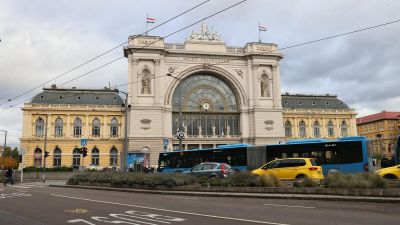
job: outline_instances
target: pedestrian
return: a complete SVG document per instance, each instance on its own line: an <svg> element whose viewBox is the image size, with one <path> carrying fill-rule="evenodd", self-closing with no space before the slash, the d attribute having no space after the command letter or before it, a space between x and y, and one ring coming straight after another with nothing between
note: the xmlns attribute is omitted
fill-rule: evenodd
<svg viewBox="0 0 400 225"><path fill-rule="evenodd" d="M10 182L12 186L13 184L12 174L13 172L11 168L10 168L6 171L5 175L6 179L4 183L3 184L5 187L6 185L6 183Z"/></svg>

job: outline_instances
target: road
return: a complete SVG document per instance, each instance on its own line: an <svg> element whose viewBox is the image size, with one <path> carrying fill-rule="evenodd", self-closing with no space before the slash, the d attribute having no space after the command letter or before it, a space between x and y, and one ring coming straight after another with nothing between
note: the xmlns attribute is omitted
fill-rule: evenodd
<svg viewBox="0 0 400 225"><path fill-rule="evenodd" d="M267 199L186 196L170 195L116 192L108 191L50 187L42 183L24 183L12 186L0 187L0 224L9 225L65 224L90 225L118 224L155 225L191 225L195 224L218 225L269 224L282 225L286 224L295 225L332 224L336 225L355 224L371 225L382 224L388 225L393 224L400 224L400 206L396 204L356 202L324 201Z"/></svg>

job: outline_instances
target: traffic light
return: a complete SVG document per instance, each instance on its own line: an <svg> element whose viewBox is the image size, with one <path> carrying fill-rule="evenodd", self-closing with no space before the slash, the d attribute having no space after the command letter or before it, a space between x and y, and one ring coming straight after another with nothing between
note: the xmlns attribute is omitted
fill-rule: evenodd
<svg viewBox="0 0 400 225"><path fill-rule="evenodd" d="M47 158L49 155L48 151L45 151L44 154L44 158Z"/></svg>
<svg viewBox="0 0 400 225"><path fill-rule="evenodd" d="M87 155L87 148L86 147L82 147L81 152L83 157L86 157Z"/></svg>

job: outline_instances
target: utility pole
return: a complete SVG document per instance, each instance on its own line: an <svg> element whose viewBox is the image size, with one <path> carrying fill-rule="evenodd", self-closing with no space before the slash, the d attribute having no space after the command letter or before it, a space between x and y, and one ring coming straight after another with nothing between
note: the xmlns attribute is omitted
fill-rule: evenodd
<svg viewBox="0 0 400 225"><path fill-rule="evenodd" d="M178 106L179 110L178 121L178 126L177 137L179 141L179 150L183 150L183 145L182 140L184 139L184 135L182 125L182 112L181 95L181 82L180 78L178 78L169 73L166 75L169 76L177 80L178 82L178 99L179 97Z"/></svg>
<svg viewBox="0 0 400 225"><path fill-rule="evenodd" d="M45 183L45 179L46 167L46 161L47 157L45 157L45 156L47 152L47 132L48 120L48 116L46 113L45 129L45 136L44 149L43 160L44 158L43 163L43 178L42 176L43 183Z"/></svg>
<svg viewBox="0 0 400 225"><path fill-rule="evenodd" d="M0 130L1 131L5 133L4 143L3 154L4 155L5 155L6 147L7 134L7 130ZM10 159L11 157L11 147L10 149Z"/></svg>
<svg viewBox="0 0 400 225"><path fill-rule="evenodd" d="M125 174L126 170L127 172L127 167L128 149L128 115L129 111L128 100L128 93L126 92L121 91L117 89L115 89L116 92L125 94L125 128L124 133L125 135L124 154L121 154L121 168Z"/></svg>

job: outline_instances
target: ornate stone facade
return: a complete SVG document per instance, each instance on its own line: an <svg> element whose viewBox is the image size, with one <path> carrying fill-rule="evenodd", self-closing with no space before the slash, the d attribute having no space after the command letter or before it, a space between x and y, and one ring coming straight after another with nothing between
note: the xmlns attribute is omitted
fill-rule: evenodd
<svg viewBox="0 0 400 225"><path fill-rule="evenodd" d="M124 47L124 54L129 60L129 103L132 107L130 115L129 150L131 158L135 158L135 154L147 154L151 164L156 166L159 154L164 148L162 139L168 138L170 144L167 149L177 149L178 141L175 135L179 126L178 116L180 99L183 113L181 130L185 132L184 149L203 148L215 147L220 144L238 143L262 144L277 143L284 137L283 128L280 83L279 61L284 57L277 51L277 44L259 43L248 43L243 47L235 47L227 46L216 32L209 31L208 27L203 23L199 32L192 32L184 44L165 44L163 38L155 36L131 36L128 41L128 45ZM143 82L143 73L152 78L149 82ZM182 88L181 99L179 95L179 88Z"/></svg>
<svg viewBox="0 0 400 225"><path fill-rule="evenodd" d="M356 118L356 114L354 110L349 108L345 103L333 95L307 95L295 94L291 95L287 93L282 95L283 117L283 123L286 140L295 139L321 138L330 139L335 139L348 136L357 136Z"/></svg>
<svg viewBox="0 0 400 225"><path fill-rule="evenodd" d="M46 124L47 122L47 138L46 151L50 154L46 159L46 167L73 166L77 167L81 165L87 168L94 168L99 169L107 167L114 167L119 168L124 148L123 144L125 123L124 118L123 100L118 96L116 92L106 89L94 90L72 89L59 89L54 86L51 88L45 88L43 92L35 96L30 103L25 103L23 107L23 127L21 140L21 148L25 150L23 161L24 166L33 166L42 167L44 158L45 144ZM83 158L79 152L79 148L81 148L81 138L87 138L87 157Z"/></svg>

